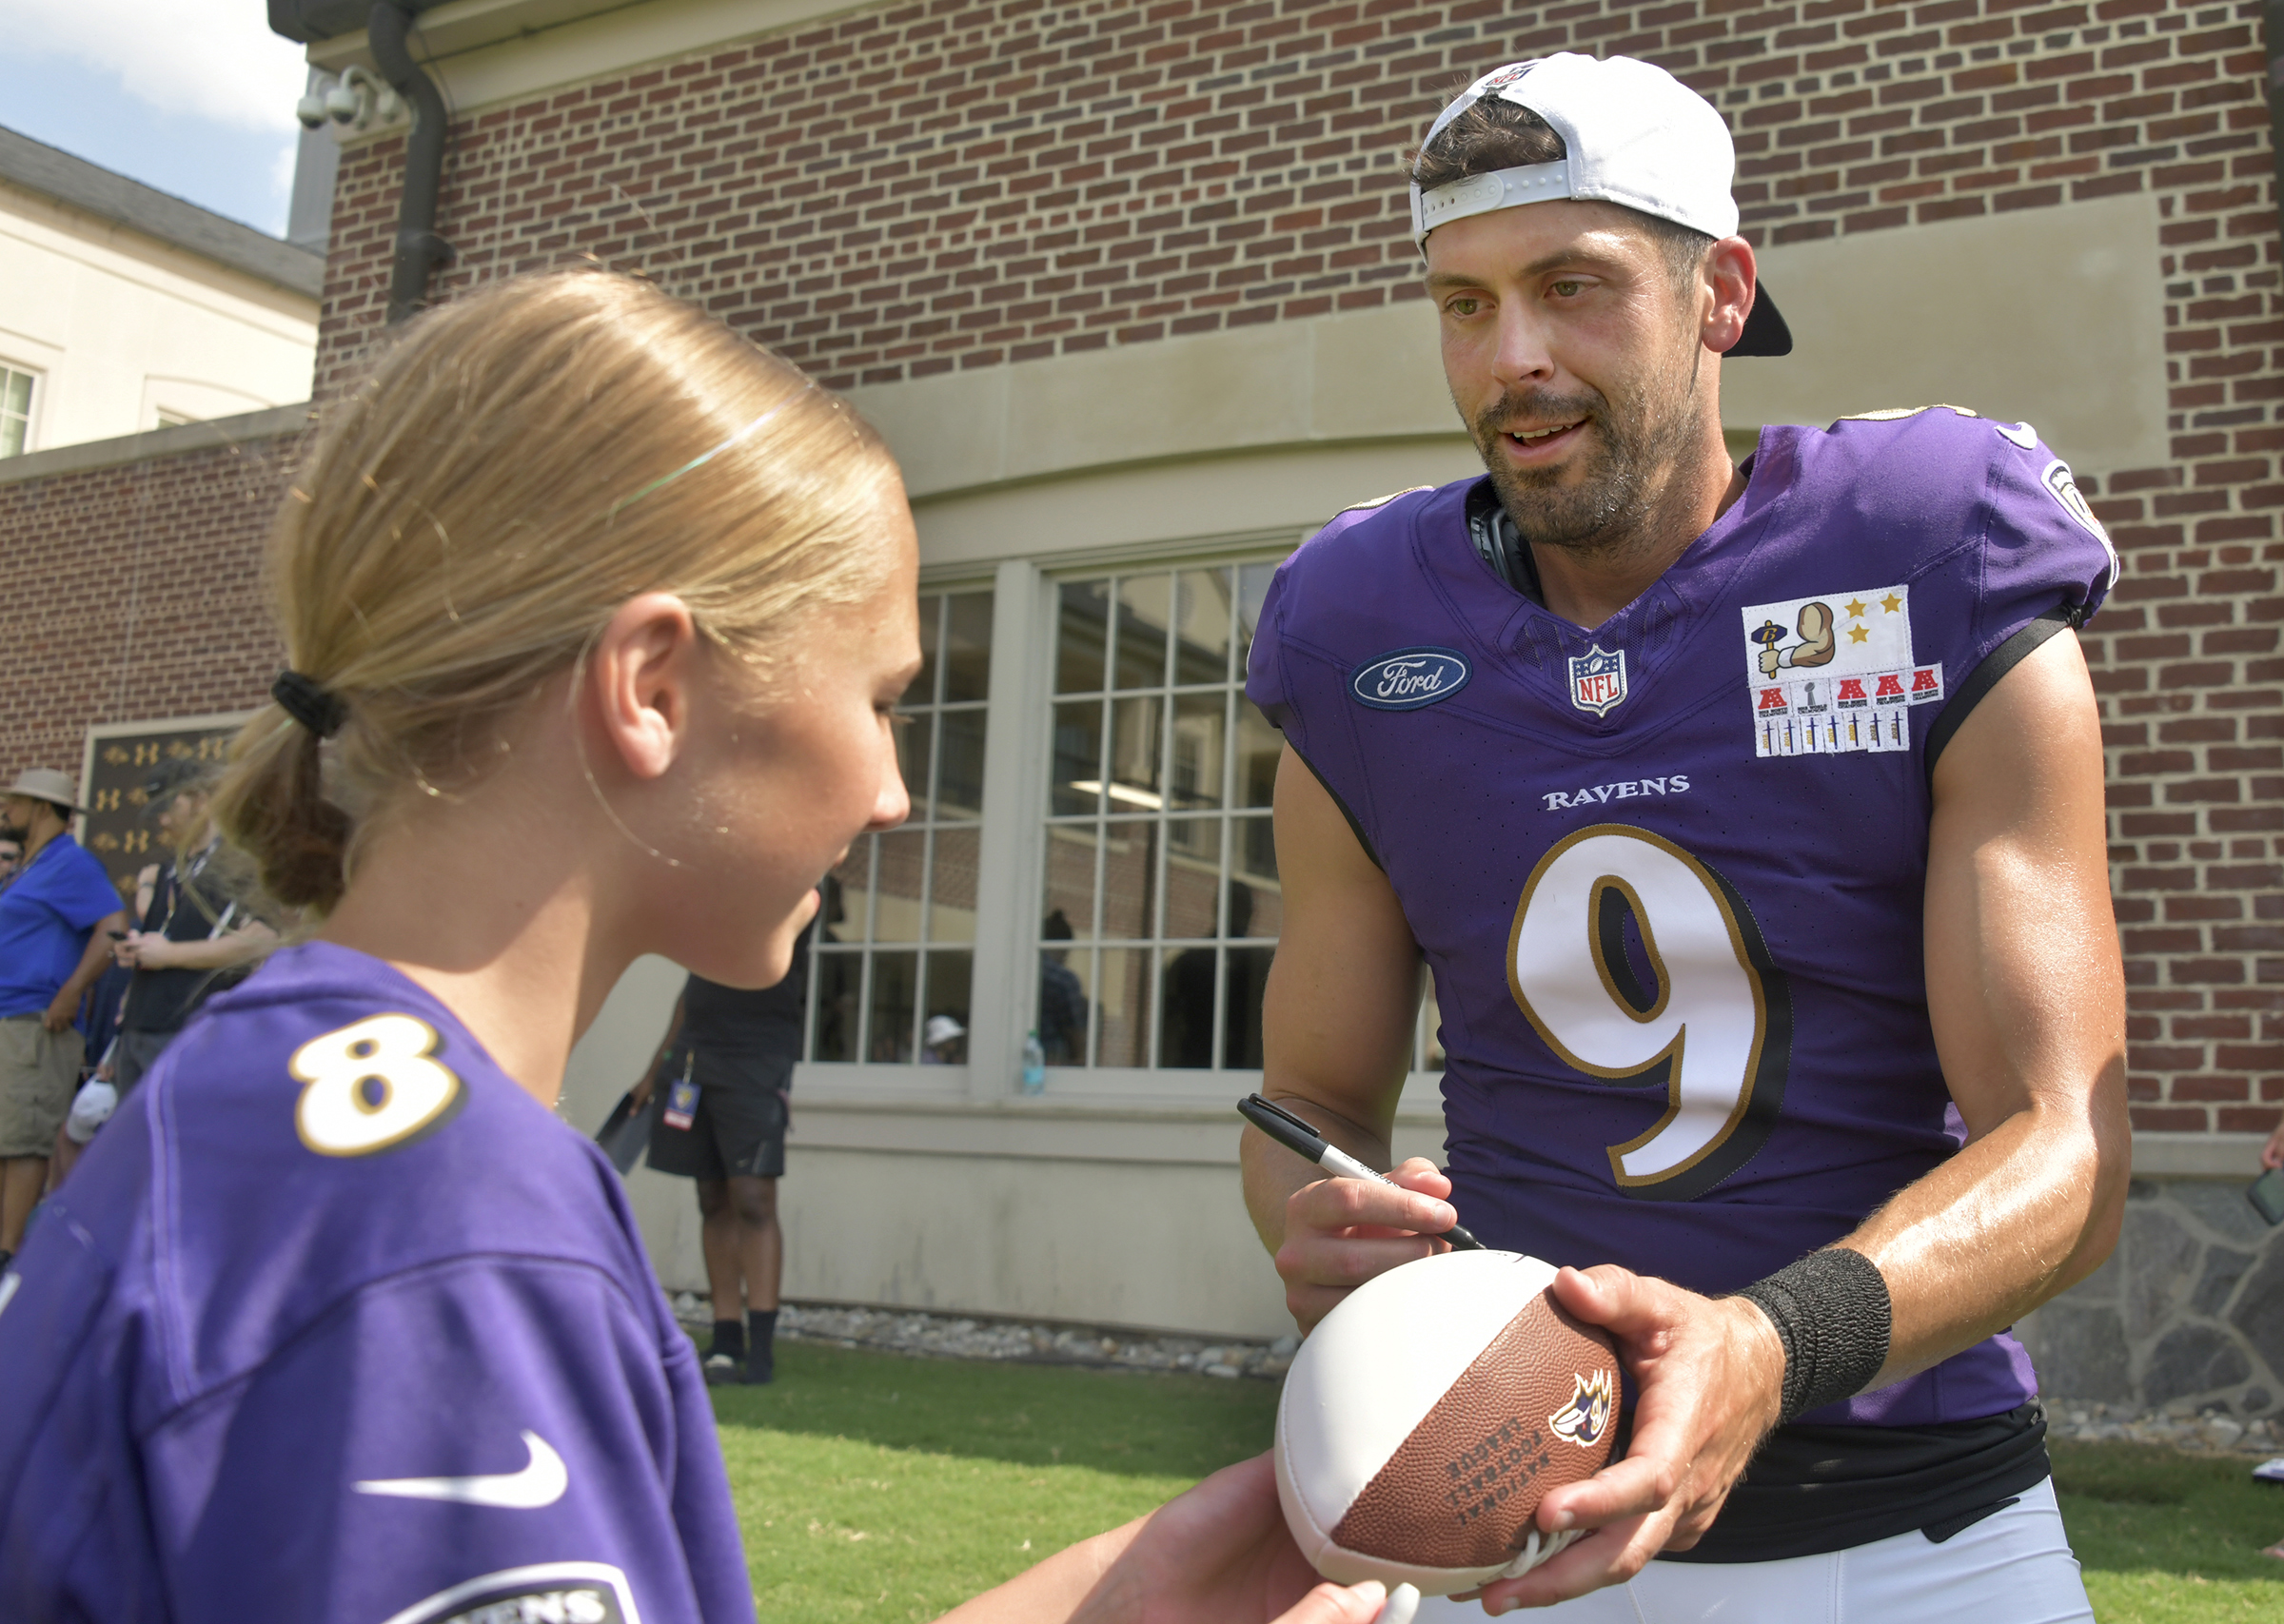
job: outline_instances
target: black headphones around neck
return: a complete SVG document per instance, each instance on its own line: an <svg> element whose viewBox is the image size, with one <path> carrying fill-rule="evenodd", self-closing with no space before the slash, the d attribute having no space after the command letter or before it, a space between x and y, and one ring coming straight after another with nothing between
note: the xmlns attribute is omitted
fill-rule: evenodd
<svg viewBox="0 0 2284 1624"><path fill-rule="evenodd" d="M1477 553L1501 579L1527 597L1540 599L1536 573L1526 543L1499 500L1491 482L1487 478L1468 493L1465 511L1470 538Z"/></svg>

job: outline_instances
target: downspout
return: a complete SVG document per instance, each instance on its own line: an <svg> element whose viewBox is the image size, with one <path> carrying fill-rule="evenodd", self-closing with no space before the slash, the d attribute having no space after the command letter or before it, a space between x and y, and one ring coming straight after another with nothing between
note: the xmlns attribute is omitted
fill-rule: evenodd
<svg viewBox="0 0 2284 1624"><path fill-rule="evenodd" d="M2272 157L2276 182L2275 204L2280 213L2284 213L2284 0L2265 0L2263 24L2267 74L2267 96L2271 117Z"/></svg>
<svg viewBox="0 0 2284 1624"><path fill-rule="evenodd" d="M379 71L415 110L408 140L386 317L388 324L400 323L424 306L431 269L453 263L454 249L434 231L448 121L441 91L413 60L406 46L411 13L393 0L375 0L367 23L367 41Z"/></svg>

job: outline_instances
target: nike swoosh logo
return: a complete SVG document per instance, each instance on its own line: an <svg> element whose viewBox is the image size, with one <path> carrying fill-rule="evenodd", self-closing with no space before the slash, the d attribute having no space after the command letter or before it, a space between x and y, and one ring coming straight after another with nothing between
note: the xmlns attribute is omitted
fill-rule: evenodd
<svg viewBox="0 0 2284 1624"><path fill-rule="evenodd" d="M533 1431L520 1433L530 1458L526 1466L517 1473L452 1477L419 1477L356 1481L351 1487L361 1494L436 1500L508 1509L539 1509L553 1504L561 1497L568 1486L568 1471L561 1456Z"/></svg>

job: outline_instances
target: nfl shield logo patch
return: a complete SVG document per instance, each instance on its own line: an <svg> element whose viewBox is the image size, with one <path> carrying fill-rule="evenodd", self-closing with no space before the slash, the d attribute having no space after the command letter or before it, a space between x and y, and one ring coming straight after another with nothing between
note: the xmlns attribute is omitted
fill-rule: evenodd
<svg viewBox="0 0 2284 1624"><path fill-rule="evenodd" d="M1575 707L1602 717L1627 698L1628 689L1624 651L1607 652L1595 645L1585 655L1568 658L1570 700Z"/></svg>

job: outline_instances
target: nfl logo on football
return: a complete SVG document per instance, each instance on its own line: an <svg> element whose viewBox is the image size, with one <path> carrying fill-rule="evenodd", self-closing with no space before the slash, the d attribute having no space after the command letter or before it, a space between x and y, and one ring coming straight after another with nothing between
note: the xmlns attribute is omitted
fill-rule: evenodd
<svg viewBox="0 0 2284 1624"><path fill-rule="evenodd" d="M1585 655L1567 659L1571 704L1601 718L1627 697L1627 676L1624 651L1607 652L1593 644Z"/></svg>

